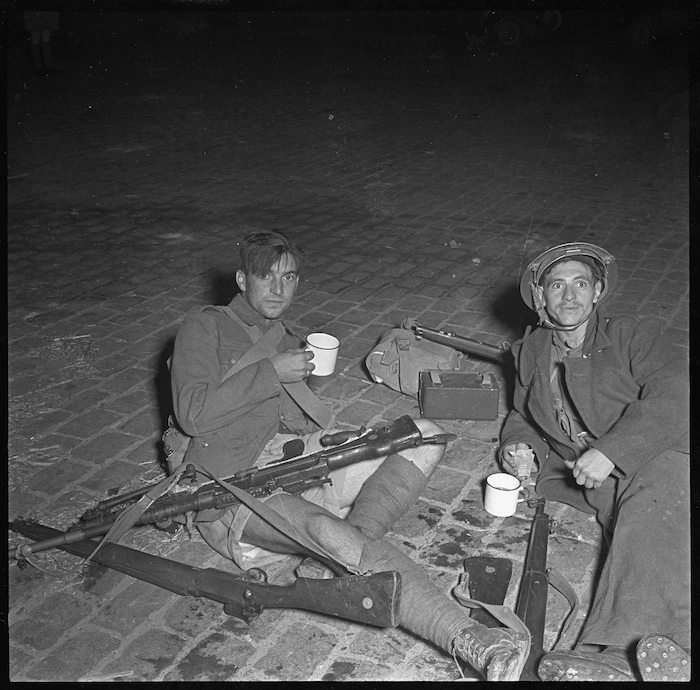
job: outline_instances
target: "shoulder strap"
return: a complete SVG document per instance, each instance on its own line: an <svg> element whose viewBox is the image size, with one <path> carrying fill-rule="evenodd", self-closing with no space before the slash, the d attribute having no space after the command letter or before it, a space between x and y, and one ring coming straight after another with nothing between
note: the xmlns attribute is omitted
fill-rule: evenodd
<svg viewBox="0 0 700 690"><path fill-rule="evenodd" d="M234 363L224 376L222 382L245 367L268 357L275 352L284 334L283 328L279 328L273 327L263 334L254 343L243 355L238 361Z"/></svg>
<svg viewBox="0 0 700 690"><path fill-rule="evenodd" d="M254 343L262 337L262 331L256 324L249 325L237 314L233 310L229 305L216 305L215 308L220 311L227 314L232 319L240 326L244 329Z"/></svg>
<svg viewBox="0 0 700 690"><path fill-rule="evenodd" d="M227 314L249 334L255 344L231 368L221 381L224 381L244 367L261 360L272 356L276 353L276 349L288 329L281 321L277 323L264 333L255 325L249 326L228 306L216 307ZM282 385L287 392L302 409L308 415L322 428L328 427L332 419L331 411L307 386L303 380L295 383L283 383ZM254 331L258 334L256 338Z"/></svg>

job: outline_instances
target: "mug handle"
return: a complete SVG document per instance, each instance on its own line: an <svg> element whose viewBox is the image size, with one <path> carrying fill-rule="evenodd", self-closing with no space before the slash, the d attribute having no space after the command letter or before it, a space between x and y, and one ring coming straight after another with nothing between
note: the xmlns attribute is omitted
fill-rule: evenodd
<svg viewBox="0 0 700 690"><path fill-rule="evenodd" d="M520 492L524 492L524 497L520 498L518 498L517 503L521 503L529 500L530 498L530 491L527 487L523 486L522 486L517 490Z"/></svg>

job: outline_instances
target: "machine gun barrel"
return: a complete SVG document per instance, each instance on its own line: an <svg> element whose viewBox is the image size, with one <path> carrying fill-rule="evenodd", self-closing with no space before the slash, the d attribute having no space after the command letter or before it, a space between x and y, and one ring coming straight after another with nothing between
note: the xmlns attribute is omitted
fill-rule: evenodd
<svg viewBox="0 0 700 690"><path fill-rule="evenodd" d="M425 338L427 340L438 343L468 354L502 363L508 363L510 359L510 346L507 342L499 346L489 344L444 330L437 330L422 326L411 319L406 319L403 326L413 330L417 339Z"/></svg>

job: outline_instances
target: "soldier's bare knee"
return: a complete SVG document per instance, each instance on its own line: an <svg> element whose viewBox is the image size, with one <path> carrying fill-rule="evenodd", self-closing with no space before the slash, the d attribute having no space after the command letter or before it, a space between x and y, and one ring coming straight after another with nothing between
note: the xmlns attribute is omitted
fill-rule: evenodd
<svg viewBox="0 0 700 690"><path fill-rule="evenodd" d="M445 446L441 444L427 444L401 451L399 454L416 466L425 475L429 477L444 454ZM426 438L444 433L443 429L433 421L419 418L414 420L423 437Z"/></svg>
<svg viewBox="0 0 700 690"><path fill-rule="evenodd" d="M413 420L416 425L420 430L423 437L428 437L436 435L443 434L444 430L438 424L431 420L422 418L418 418Z"/></svg>

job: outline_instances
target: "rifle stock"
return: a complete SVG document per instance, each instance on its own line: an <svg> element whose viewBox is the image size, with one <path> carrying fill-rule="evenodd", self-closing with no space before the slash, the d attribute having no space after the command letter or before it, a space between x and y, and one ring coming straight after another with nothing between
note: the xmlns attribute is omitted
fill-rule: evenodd
<svg viewBox="0 0 700 690"><path fill-rule="evenodd" d="M379 627L394 627L399 624L398 611L400 599L400 575L397 571L382 572L366 576L353 576L324 579L299 578L290 586L267 585L264 571L252 569L247 576L239 577L217 569L195 567L119 545L110 543L105 545L93 557L94 561L112 569L161 587L182 596L203 597L223 603L226 613L247 622L255 618L266 608L292 608L316 612ZM38 523L18 519L8 525L10 529L34 540L60 540L62 532ZM92 554L98 542L94 539L57 546L63 550L78 556L86 557Z"/></svg>
<svg viewBox="0 0 700 690"><path fill-rule="evenodd" d="M510 345L505 343L500 346L496 346L463 336L458 335L449 331L433 329L419 325L412 319L404 319L403 327L413 330L417 339L424 338L430 341L447 346L459 351L479 357L503 363L511 362Z"/></svg>
<svg viewBox="0 0 700 690"><path fill-rule="evenodd" d="M521 675L521 681L540 681L537 671L538 663L544 654L543 641L545 628L548 588L547 560L548 542L550 531L550 516L544 512L545 500L540 498L536 504L536 509L531 528L521 584L517 601L515 612L527 626L532 636L530 654Z"/></svg>

